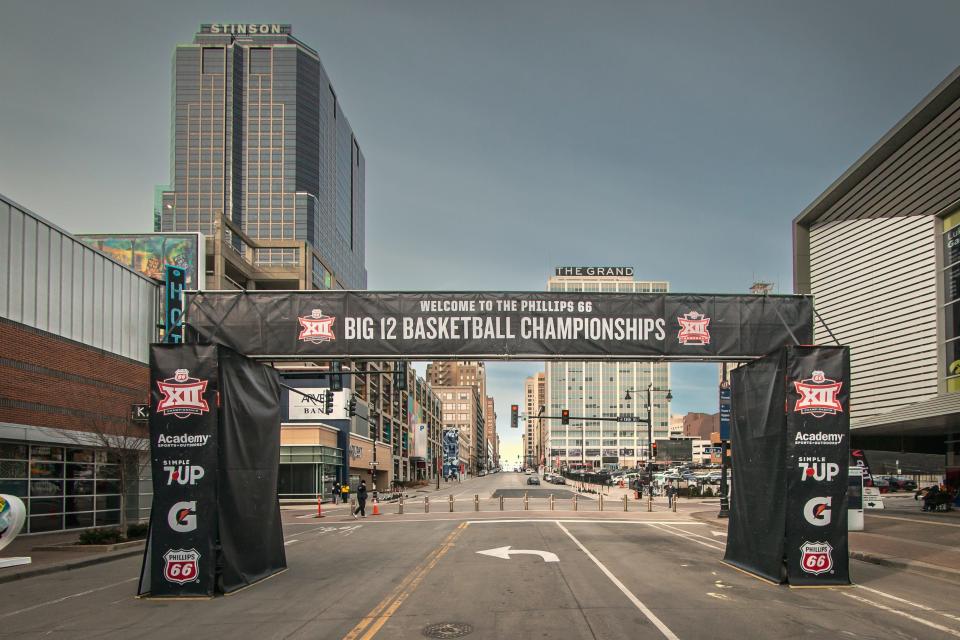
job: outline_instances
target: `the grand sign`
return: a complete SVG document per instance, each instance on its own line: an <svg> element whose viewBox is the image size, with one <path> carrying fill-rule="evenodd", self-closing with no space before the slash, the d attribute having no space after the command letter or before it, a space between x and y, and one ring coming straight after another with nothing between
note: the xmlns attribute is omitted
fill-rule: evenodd
<svg viewBox="0 0 960 640"><path fill-rule="evenodd" d="M231 292L189 293L187 324L197 337L223 344L253 357L410 358L530 359L567 359L750 360L784 345L812 343L813 298L801 296L703 295L563 292L375 292L357 291ZM320 330L305 331L304 324L322 323ZM696 317L696 339L691 339L691 317Z"/></svg>

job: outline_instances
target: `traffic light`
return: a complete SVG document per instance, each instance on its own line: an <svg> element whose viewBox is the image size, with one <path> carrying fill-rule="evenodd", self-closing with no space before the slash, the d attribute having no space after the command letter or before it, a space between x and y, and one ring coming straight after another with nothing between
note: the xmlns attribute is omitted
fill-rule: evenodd
<svg viewBox="0 0 960 640"><path fill-rule="evenodd" d="M357 396L351 395L348 405L348 416L352 417L356 415L357 401Z"/></svg>
<svg viewBox="0 0 960 640"><path fill-rule="evenodd" d="M516 404L511 404L511 428L518 428L519 416L519 406Z"/></svg>
<svg viewBox="0 0 960 640"><path fill-rule="evenodd" d="M656 459L657 455L657 444L655 441L651 446L652 455L652 459Z"/></svg>
<svg viewBox="0 0 960 640"><path fill-rule="evenodd" d="M324 413L330 416L333 412L333 406L334 394L331 390L326 390L324 397Z"/></svg>
<svg viewBox="0 0 960 640"><path fill-rule="evenodd" d="M330 361L329 387L331 391L343 391L343 378L341 372L341 363L338 361Z"/></svg>
<svg viewBox="0 0 960 640"><path fill-rule="evenodd" d="M569 425L569 420L570 418L568 409L563 409L561 412L561 421L562 425Z"/></svg>
<svg viewBox="0 0 960 640"><path fill-rule="evenodd" d="M406 361L396 361L394 364L393 381L393 385L396 390L401 391L407 390L407 365Z"/></svg>

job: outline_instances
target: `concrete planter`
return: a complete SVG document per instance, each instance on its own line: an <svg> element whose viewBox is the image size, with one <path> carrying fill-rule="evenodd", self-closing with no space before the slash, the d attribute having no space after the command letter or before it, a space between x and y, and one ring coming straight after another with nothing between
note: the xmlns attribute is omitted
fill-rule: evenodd
<svg viewBox="0 0 960 640"><path fill-rule="evenodd" d="M56 551L79 552L101 553L133 548L144 546L146 540L142 539L113 544L103 545L83 545L76 543L68 543L33 547L31 551Z"/></svg>

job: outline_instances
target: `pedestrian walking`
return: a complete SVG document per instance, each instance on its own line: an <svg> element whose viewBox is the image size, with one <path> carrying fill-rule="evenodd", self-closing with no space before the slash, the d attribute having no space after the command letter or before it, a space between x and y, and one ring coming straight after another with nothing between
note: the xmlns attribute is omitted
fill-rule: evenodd
<svg viewBox="0 0 960 640"><path fill-rule="evenodd" d="M332 487L332 502L334 505L337 504L340 495L341 489L340 483L335 481Z"/></svg>
<svg viewBox="0 0 960 640"><path fill-rule="evenodd" d="M349 504L350 490L348 481L341 486L341 499L343 504Z"/></svg>
<svg viewBox="0 0 960 640"><path fill-rule="evenodd" d="M665 490L666 495L668 499L668 508L672 508L673 502L675 498L675 490L672 481L669 481L667 486Z"/></svg>
<svg viewBox="0 0 960 640"><path fill-rule="evenodd" d="M357 490L357 506L352 514L355 519L357 518L357 512L363 517L366 517L365 510L365 505L367 498L367 490L365 481L361 480Z"/></svg>

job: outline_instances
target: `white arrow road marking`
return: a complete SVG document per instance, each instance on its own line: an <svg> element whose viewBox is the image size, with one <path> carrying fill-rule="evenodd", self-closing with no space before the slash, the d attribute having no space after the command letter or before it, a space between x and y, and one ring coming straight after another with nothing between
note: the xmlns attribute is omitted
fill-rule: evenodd
<svg viewBox="0 0 960 640"><path fill-rule="evenodd" d="M711 530L711 534L716 537L726 537L728 533L719 531L713 530Z"/></svg>
<svg viewBox="0 0 960 640"><path fill-rule="evenodd" d="M294 540L289 540L285 542L284 541L284 546L287 546L297 542L299 542L299 540L297 539L292 539Z"/></svg>
<svg viewBox="0 0 960 640"><path fill-rule="evenodd" d="M551 552L539 550L532 550L512 549L509 545L503 547L481 551L477 551L478 554L509 560L511 554L518 555L524 554L527 555L538 555L546 562L559 562L558 556Z"/></svg>

